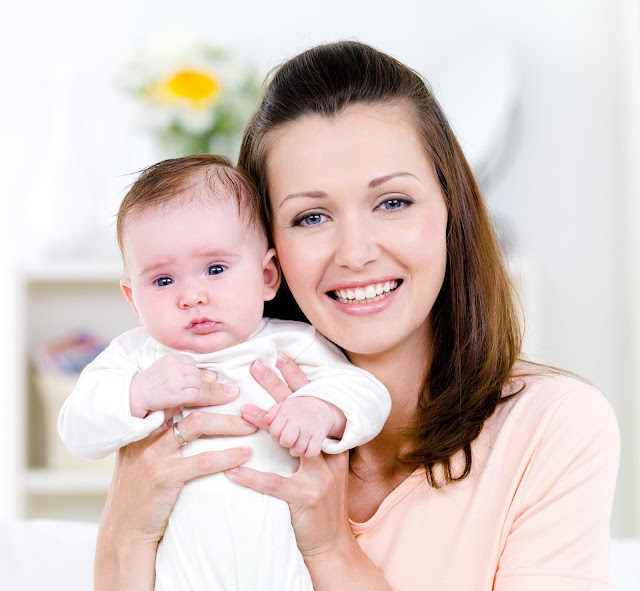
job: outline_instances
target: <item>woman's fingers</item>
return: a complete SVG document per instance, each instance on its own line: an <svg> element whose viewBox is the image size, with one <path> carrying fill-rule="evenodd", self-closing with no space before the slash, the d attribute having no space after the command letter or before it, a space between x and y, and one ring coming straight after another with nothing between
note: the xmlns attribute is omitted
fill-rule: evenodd
<svg viewBox="0 0 640 591"><path fill-rule="evenodd" d="M236 384L228 383L217 383L217 374L210 370L199 369L202 382L197 398L187 406L203 406L220 405L225 404L235 399L239 394L239 389Z"/></svg>
<svg viewBox="0 0 640 591"><path fill-rule="evenodd" d="M250 404L244 404L241 410L241 415L246 421L260 429L269 430L270 422L265 421L265 417L269 412L265 410Z"/></svg>
<svg viewBox="0 0 640 591"><path fill-rule="evenodd" d="M296 502L300 496L299 489L299 484L291 478L287 478L273 473L262 472L249 468L241 466L236 466L224 472L233 482L252 489L258 492L270 495L285 501L290 504Z"/></svg>
<svg viewBox="0 0 640 591"><path fill-rule="evenodd" d="M276 366L282 374L288 386L292 392L294 392L309 382L309 381L297 364L282 352L278 352Z"/></svg>
<svg viewBox="0 0 640 591"><path fill-rule="evenodd" d="M252 365L250 369L251 374L258 383L278 402L284 401L293 391L275 374L275 372L266 366L259 360L256 360Z"/></svg>
<svg viewBox="0 0 640 591"><path fill-rule="evenodd" d="M193 456L182 458L174 469L177 477L181 482L185 482L197 477L209 474L225 471L239 466L248 460L251 456L252 450L246 447L218 451L204 452Z"/></svg>
<svg viewBox="0 0 640 591"><path fill-rule="evenodd" d="M207 411L194 411L176 423L177 430L183 440L189 442L202 436L247 435L256 431L257 427L247 424L240 416L205 412ZM163 436L165 450L168 452L177 450L181 445L172 425Z"/></svg>

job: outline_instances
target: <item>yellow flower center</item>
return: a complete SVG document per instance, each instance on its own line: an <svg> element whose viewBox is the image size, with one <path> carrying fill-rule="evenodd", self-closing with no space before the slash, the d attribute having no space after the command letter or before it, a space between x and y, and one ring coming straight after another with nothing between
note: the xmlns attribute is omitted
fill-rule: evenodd
<svg viewBox="0 0 640 591"><path fill-rule="evenodd" d="M213 75L207 72L192 70L184 70L177 73L168 79L166 84L169 94L177 98L198 102L210 99L220 91L220 83Z"/></svg>

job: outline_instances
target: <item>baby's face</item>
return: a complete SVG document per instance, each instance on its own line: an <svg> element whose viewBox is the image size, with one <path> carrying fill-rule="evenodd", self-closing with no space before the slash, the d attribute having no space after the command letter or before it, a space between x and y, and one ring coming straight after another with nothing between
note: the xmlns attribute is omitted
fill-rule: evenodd
<svg viewBox="0 0 640 591"><path fill-rule="evenodd" d="M279 274L272 250L267 250L266 238L256 229L240 218L235 198L216 200L198 200L166 209L148 209L127 221L124 235L125 255L128 277L121 282L122 289L141 322L155 339L166 346L180 350L201 353L213 352L242 342L256 329L262 316L264 301L273 298L279 284Z"/></svg>

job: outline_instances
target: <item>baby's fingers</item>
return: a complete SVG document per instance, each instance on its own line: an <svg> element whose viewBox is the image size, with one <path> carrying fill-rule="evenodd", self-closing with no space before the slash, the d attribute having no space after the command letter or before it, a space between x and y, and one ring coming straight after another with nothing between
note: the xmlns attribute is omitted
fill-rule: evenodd
<svg viewBox="0 0 640 591"><path fill-rule="evenodd" d="M300 457L303 455L307 455L306 453L311 436L307 433L300 432L299 436L296 441L294 445L289 450L291 455L295 457Z"/></svg>
<svg viewBox="0 0 640 591"><path fill-rule="evenodd" d="M306 449L307 441L304 441L304 437L299 428L294 424L289 422L282 431L280 435L279 442L283 447L290 448L294 447L300 451L298 448L302 445L304 445L302 452Z"/></svg>
<svg viewBox="0 0 640 591"><path fill-rule="evenodd" d="M310 440L307 446L306 450L304 454L307 457L313 457L319 455L322 449L322 445L324 441L324 437L318 435L314 435Z"/></svg>

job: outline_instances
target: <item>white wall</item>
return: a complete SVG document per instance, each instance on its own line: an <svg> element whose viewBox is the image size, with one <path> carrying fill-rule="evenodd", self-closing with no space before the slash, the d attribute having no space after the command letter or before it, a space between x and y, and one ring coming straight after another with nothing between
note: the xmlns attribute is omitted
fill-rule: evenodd
<svg viewBox="0 0 640 591"><path fill-rule="evenodd" d="M104 234L97 252L112 252L109 233L105 231L106 209L114 209L118 191L130 181L120 176L141 165L129 121L120 127L109 83L121 58L133 45L164 29L183 27L216 38L265 70L313 43L349 37L372 43L431 77L437 90L439 66L456 47L479 35L498 34L512 39L522 58L524 91L518 138L502 175L489 189L488 199L494 212L511 226L517 237L517 252L538 270L540 296L535 327L541 360L580 373L600 387L617 410L623 437L622 471L614 515L614 533L640 535L639 510L632 500L640 494L638 478L640 455L634 452L632 436L640 411L637 372L634 383L632 338L639 342L628 321L633 303L627 296L631 285L638 291L638 242L634 241L635 258L626 255L638 209L631 197L637 190L637 140L626 129L634 111L627 97L638 75L626 52L636 50L639 28L628 23L638 11L635 0L540 0L536 3L504 0L398 1L394 2L351 1L304 3L287 0L244 2L117 0L108 3L32 0L4 8L0 20L2 71L12 93L3 93L5 106L0 112L4 196L16 209L15 238L23 251L37 251L28 244L50 241L61 235L54 228L60 200L43 199L50 174L57 175L57 185L85 198L72 200L71 220L86 216L86 235ZM65 104L64 79L74 82L72 110L58 119L52 106ZM64 138L68 121L74 121L78 134ZM24 236L24 228L39 230L39 239ZM52 120L64 132L51 137Z"/></svg>

